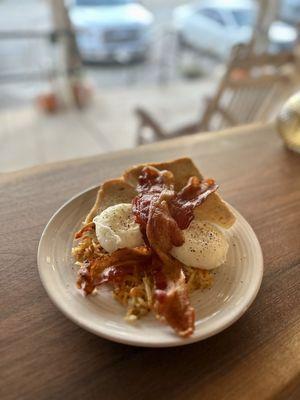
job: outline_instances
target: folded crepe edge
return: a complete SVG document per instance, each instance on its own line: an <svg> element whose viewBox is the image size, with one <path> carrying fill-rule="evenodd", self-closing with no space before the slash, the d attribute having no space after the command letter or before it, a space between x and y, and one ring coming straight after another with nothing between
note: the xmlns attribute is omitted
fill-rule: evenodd
<svg viewBox="0 0 300 400"><path fill-rule="evenodd" d="M131 203L136 194L136 186L138 182L138 178L142 170L146 166L152 166L160 170L168 170L172 172L174 176L174 187L177 192L187 184L189 177L194 176L203 179L202 175L191 159L187 157L181 158L165 162L144 163L133 166L125 171L121 177L105 181L99 188L95 202L92 208L88 214L84 222L86 224L92 221L95 216L107 208L114 205L122 203ZM195 208L194 212L196 218L214 223L226 229L230 228L235 221L235 217L227 205L222 199L219 194L215 192L210 195L201 205Z"/></svg>

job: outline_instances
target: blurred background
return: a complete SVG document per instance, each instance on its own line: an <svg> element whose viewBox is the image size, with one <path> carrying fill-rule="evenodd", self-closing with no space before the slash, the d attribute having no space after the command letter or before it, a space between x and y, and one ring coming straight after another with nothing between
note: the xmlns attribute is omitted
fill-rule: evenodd
<svg viewBox="0 0 300 400"><path fill-rule="evenodd" d="M272 114L265 106L267 94L271 94L270 77L274 68L285 63L293 64L293 78L287 91L280 90L282 97L278 106L298 87L299 63L297 58L300 16L300 0L200 0L191 2L182 0L25 0L0 0L0 173L7 172L44 163L97 154L132 147L142 143L195 132L269 119ZM254 95L249 78L258 74L249 69L249 64L257 69L265 60L268 65L268 74L258 82L269 82L262 95L256 86ZM207 124L216 109L226 120L226 124ZM252 99L254 103L264 104L264 113L248 109ZM243 103L246 107L238 112L245 118L235 118L230 110ZM230 101L223 93L229 85L231 89ZM227 103L220 103L221 92ZM275 82L279 82L277 68Z"/></svg>

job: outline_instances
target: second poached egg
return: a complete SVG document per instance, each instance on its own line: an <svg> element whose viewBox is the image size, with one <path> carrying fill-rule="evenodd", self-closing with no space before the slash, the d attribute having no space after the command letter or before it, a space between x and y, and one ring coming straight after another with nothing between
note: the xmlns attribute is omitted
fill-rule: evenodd
<svg viewBox="0 0 300 400"><path fill-rule="evenodd" d="M226 261L227 252L229 247L228 243L223 233L217 227L210 223L205 221L201 221L194 219L190 224L188 228L183 231L185 241L182 246L172 248L171 253L174 257L187 266L205 269L212 269L218 267Z"/></svg>

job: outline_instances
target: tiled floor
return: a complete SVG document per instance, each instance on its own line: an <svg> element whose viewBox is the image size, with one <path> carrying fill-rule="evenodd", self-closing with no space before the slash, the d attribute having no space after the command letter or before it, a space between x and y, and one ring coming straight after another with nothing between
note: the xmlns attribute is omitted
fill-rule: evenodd
<svg viewBox="0 0 300 400"><path fill-rule="evenodd" d="M51 116L43 115L32 105L21 108L0 110L0 172L7 172L39 164L103 153L120 149L133 147L135 143L136 124L137 120L133 112L134 107L143 105L149 109L163 122L165 126L178 125L185 121L193 120L198 117L202 109L201 100L206 95L212 92L215 85L211 80L179 84L158 88L142 88L106 90L96 96L89 108L83 111L72 110Z"/></svg>

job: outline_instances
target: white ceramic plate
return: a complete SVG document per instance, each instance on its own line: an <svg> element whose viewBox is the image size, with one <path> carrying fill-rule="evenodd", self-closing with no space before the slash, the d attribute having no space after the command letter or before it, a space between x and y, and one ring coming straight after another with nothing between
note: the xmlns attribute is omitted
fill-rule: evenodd
<svg viewBox="0 0 300 400"><path fill-rule="evenodd" d="M154 316L149 315L134 323L130 324L123 319L125 310L112 296L112 293L106 287L101 287L96 296L83 297L75 286L77 269L72 259L71 252L74 232L78 230L82 221L92 206L98 188L93 188L76 196L59 209L49 222L44 231L41 238L38 251L38 267L41 280L50 298L65 315L81 327L97 335L114 341L137 346L156 347L179 346L205 339L223 330L237 320L247 309L255 298L261 283L263 272L263 259L260 245L253 230L244 218L232 208L237 220L233 227L226 232L230 244L226 264L219 268L215 276L215 283L211 289L195 292L191 299L196 311L196 328L194 333L189 339L182 339L175 334L170 327L156 320Z"/></svg>

